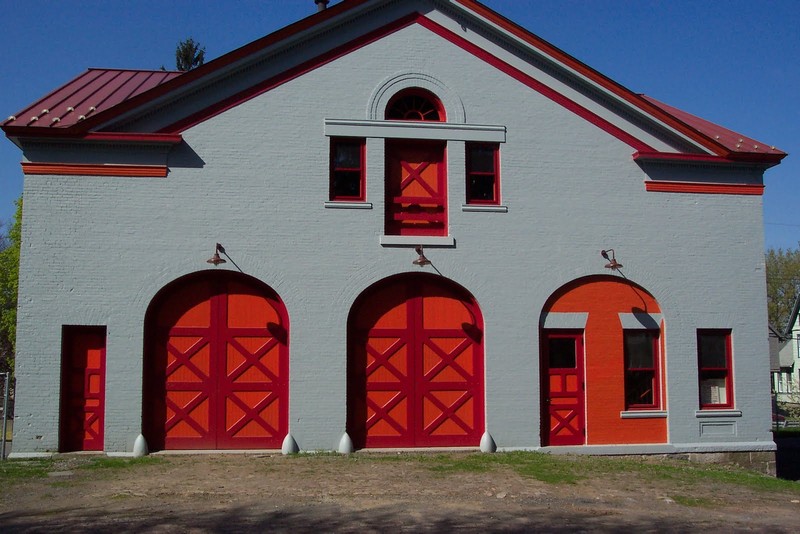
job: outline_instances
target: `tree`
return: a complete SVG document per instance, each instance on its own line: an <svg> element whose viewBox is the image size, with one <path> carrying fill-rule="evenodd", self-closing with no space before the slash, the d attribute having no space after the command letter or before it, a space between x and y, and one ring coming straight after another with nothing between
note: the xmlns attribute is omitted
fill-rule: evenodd
<svg viewBox="0 0 800 534"><path fill-rule="evenodd" d="M188 71L199 66L203 65L204 61L205 47L201 47L199 42L194 41L191 37L183 41L179 42L176 48L176 68L180 71Z"/></svg>
<svg viewBox="0 0 800 534"><path fill-rule="evenodd" d="M13 221L7 232L0 240L0 372L13 371L15 350L17 306L19 274L19 266L21 235L22 203L22 196L15 202L16 210Z"/></svg>
<svg viewBox="0 0 800 534"><path fill-rule="evenodd" d="M769 322L782 334L786 326L800 290L800 249L774 249L770 248L766 255L766 265L768 308Z"/></svg>

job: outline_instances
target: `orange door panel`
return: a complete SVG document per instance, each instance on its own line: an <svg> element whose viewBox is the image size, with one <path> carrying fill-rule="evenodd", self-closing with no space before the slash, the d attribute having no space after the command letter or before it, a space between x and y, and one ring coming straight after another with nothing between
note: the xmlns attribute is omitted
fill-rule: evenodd
<svg viewBox="0 0 800 534"><path fill-rule="evenodd" d="M546 426L542 431L547 445L582 445L585 441L585 413L583 354L582 332L547 332L544 340L545 346L543 377L544 381L542 390L545 410L543 421Z"/></svg>
<svg viewBox="0 0 800 534"><path fill-rule="evenodd" d="M478 445L483 431L483 374L482 325L477 307L471 299L453 287L441 287L426 277L400 277L373 291L354 308L350 324L348 412L348 430L357 447L401 447Z"/></svg>
<svg viewBox="0 0 800 534"><path fill-rule="evenodd" d="M157 448L176 449L216 449L279 448L288 430L288 319L277 295L245 278L219 273L213 276L192 279L160 300L153 319L152 364L148 389L155 402L148 412L150 438Z"/></svg>
<svg viewBox="0 0 800 534"><path fill-rule="evenodd" d="M64 326L62 338L62 374L60 436L60 451L102 451L104 446L105 367L106 353L106 328L97 326Z"/></svg>
<svg viewBox="0 0 800 534"><path fill-rule="evenodd" d="M410 141L395 141L389 140L386 144L386 234L391 235L447 235L446 212L446 191L445 144L441 142Z"/></svg>

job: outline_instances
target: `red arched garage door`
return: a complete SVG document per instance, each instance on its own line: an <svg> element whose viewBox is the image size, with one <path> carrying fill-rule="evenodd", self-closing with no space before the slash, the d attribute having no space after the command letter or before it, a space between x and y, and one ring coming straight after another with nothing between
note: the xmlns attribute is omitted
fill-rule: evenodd
<svg viewBox="0 0 800 534"><path fill-rule="evenodd" d="M357 448L371 447L478 446L484 430L484 379L482 334L483 324L479 308L472 297L462 288L439 277L419 274L398 276L379 283L359 298L352 309L349 320L348 381L348 432Z"/></svg>
<svg viewBox="0 0 800 534"><path fill-rule="evenodd" d="M185 277L165 288L155 299L148 312L144 415L148 442L153 449L220 449L279 448L288 430L288 318L285 308L276 293L253 278L235 273L218 271Z"/></svg>

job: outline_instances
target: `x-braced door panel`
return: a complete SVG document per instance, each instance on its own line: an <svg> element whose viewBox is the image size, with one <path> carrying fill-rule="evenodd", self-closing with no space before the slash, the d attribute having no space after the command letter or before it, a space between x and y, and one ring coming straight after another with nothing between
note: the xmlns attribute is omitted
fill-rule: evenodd
<svg viewBox="0 0 800 534"><path fill-rule="evenodd" d="M288 429L288 320L277 296L251 282L220 274L190 281L163 301L155 319L156 329L151 387L155 392L156 408L150 411L151 429L156 445L169 449L278 448Z"/></svg>
<svg viewBox="0 0 800 534"><path fill-rule="evenodd" d="M583 333L579 331L563 332L545 332L543 367L543 442L547 445L579 445L585 443L585 403Z"/></svg>
<svg viewBox="0 0 800 534"><path fill-rule="evenodd" d="M351 320L349 372L348 429L358 447L401 447L478 445L483 431L483 373L482 326L477 307L470 299L451 288L444 290L433 283L419 279L400 279L373 293L356 311L357 316Z"/></svg>
<svg viewBox="0 0 800 534"><path fill-rule="evenodd" d="M64 326L62 333L62 372L60 434L60 447L61 452L78 451L103 451L104 445L105 368L106 364L106 326Z"/></svg>
<svg viewBox="0 0 800 534"><path fill-rule="evenodd" d="M446 168L444 156L445 152L445 144L440 142L420 141L398 141L388 140L386 144L386 234L391 235L447 235Z"/></svg>

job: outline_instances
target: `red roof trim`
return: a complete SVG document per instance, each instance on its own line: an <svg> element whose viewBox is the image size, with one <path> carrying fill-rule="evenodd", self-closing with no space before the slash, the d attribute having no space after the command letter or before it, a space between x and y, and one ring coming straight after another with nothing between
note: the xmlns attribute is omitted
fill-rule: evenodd
<svg viewBox="0 0 800 534"><path fill-rule="evenodd" d="M764 164L771 166L779 163L786 154L733 154L728 158L713 155L701 154L669 153L661 152L639 151L633 154L634 161L649 162L690 162L716 164L724 165L731 164Z"/></svg>
<svg viewBox="0 0 800 534"><path fill-rule="evenodd" d="M138 177L166 177L168 173L167 165L143 165L121 164L85 164L63 163L46 163L24 162L20 164L25 175L70 175L93 176Z"/></svg>
<svg viewBox="0 0 800 534"><path fill-rule="evenodd" d="M684 182L660 181L644 181L646 191L653 192L683 193L704 194L748 195L758 196L763 195L765 186L761 184L714 183Z"/></svg>
<svg viewBox="0 0 800 534"><path fill-rule="evenodd" d="M423 16L417 21L423 26L508 75L583 118L637 150L642 151L655 151L652 147L575 102L514 67L460 36Z"/></svg>
<svg viewBox="0 0 800 534"><path fill-rule="evenodd" d="M11 138L36 139L71 139L89 141L143 144L167 144L172 145L181 143L183 139L180 134L166 133L111 132L91 132L84 134L77 134L67 129L56 129L32 128L20 126L9 126L3 128L7 136Z"/></svg>
<svg viewBox="0 0 800 534"><path fill-rule="evenodd" d="M257 96L315 69L410 25L418 21L421 15L414 13L384 26L301 64L287 70L250 88L236 94L161 129L161 133L176 132L181 132Z"/></svg>
<svg viewBox="0 0 800 534"><path fill-rule="evenodd" d="M568 54L475 0L454 0L474 11L535 48L540 50L553 57L562 63L579 72L602 87L631 104L671 126L683 134L699 143L710 150L722 156L728 156L729 152L723 145L704 135L648 101Z"/></svg>
<svg viewBox="0 0 800 534"><path fill-rule="evenodd" d="M507 63L447 29L420 14L415 13L389 24L282 73L255 86L196 113L164 128L160 132L180 132L295 78L299 76L405 27L417 23L503 72L583 118L637 150L641 151L654 152L653 148L616 126Z"/></svg>
<svg viewBox="0 0 800 534"><path fill-rule="evenodd" d="M108 110L86 118L78 127L82 131L87 131L93 127L106 122L152 100L158 98L196 81L210 74L297 34L307 30L371 0L346 0L298 21L215 59L199 67L186 72L175 78L161 84L156 87L129 99Z"/></svg>

